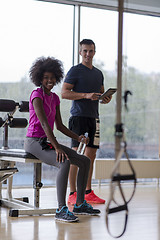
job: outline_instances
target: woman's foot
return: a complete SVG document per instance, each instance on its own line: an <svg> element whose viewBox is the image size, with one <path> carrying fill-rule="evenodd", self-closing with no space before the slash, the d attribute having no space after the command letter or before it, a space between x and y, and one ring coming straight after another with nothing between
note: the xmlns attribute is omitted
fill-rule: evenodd
<svg viewBox="0 0 160 240"><path fill-rule="evenodd" d="M98 215L100 214L100 210L98 209L93 209L93 207L84 200L84 202L82 204L78 206L75 204L73 209L73 213L83 215Z"/></svg>
<svg viewBox="0 0 160 240"><path fill-rule="evenodd" d="M74 216L74 215L73 213L69 211L67 206L63 206L60 210L58 208L56 211L55 219L60 221L71 222L75 222L79 221L78 217Z"/></svg>

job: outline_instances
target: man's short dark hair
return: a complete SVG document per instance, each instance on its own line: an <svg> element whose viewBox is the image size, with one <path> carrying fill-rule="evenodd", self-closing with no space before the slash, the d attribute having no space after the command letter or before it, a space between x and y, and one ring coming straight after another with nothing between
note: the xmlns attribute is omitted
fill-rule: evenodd
<svg viewBox="0 0 160 240"><path fill-rule="evenodd" d="M83 44L88 45L94 45L94 51L95 49L95 44L93 40L89 39L83 39L80 43L80 48Z"/></svg>

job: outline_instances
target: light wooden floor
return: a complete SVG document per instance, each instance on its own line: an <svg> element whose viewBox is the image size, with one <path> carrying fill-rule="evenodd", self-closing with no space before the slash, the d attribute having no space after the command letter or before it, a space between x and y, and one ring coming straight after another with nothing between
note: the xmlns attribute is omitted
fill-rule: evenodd
<svg viewBox="0 0 160 240"><path fill-rule="evenodd" d="M8 209L0 208L0 240L108 240L113 239L107 232L105 221L105 214L106 205L94 205L101 210L101 216L79 216L80 221L77 223L68 223L56 222L53 215L43 216L29 216L14 218L8 217ZM138 185L136 191L135 195L129 205L129 218L126 233L120 238L126 240L160 240L160 193L155 183L154 185ZM41 191L41 206L50 207L57 207L55 188L43 188ZM114 214L111 226L115 234L118 229L119 230L123 223L124 219L123 213ZM32 204L32 189L14 189L13 192L14 197L30 196L29 197ZM100 187L96 186L94 187L95 193L107 200L109 195L109 185ZM130 192L130 188L126 186L125 190L127 195Z"/></svg>

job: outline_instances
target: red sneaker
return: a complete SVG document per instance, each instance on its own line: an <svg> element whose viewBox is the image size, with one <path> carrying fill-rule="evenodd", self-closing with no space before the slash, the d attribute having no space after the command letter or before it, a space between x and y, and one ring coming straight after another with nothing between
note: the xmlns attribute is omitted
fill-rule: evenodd
<svg viewBox="0 0 160 240"><path fill-rule="evenodd" d="M72 205L76 204L77 192L75 192L71 195L69 195L68 199L68 203L72 204Z"/></svg>
<svg viewBox="0 0 160 240"><path fill-rule="evenodd" d="M85 200L90 203L103 204L105 203L105 200L100 198L99 197L95 195L94 191L92 189L91 193L87 194L85 194Z"/></svg>

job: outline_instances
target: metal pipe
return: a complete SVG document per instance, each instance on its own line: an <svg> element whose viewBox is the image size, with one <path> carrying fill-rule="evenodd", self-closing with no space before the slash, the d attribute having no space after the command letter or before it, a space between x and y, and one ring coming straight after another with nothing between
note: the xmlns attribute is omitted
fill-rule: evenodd
<svg viewBox="0 0 160 240"><path fill-rule="evenodd" d="M119 0L119 8L118 6L119 11L119 15L118 30L118 58L117 75L117 90L116 107L117 105L116 114L116 125L120 125L121 123L121 116L122 98L122 54L123 36L123 0ZM115 134L115 158L117 159L118 154L121 148L120 143L121 145L121 136L116 133Z"/></svg>

